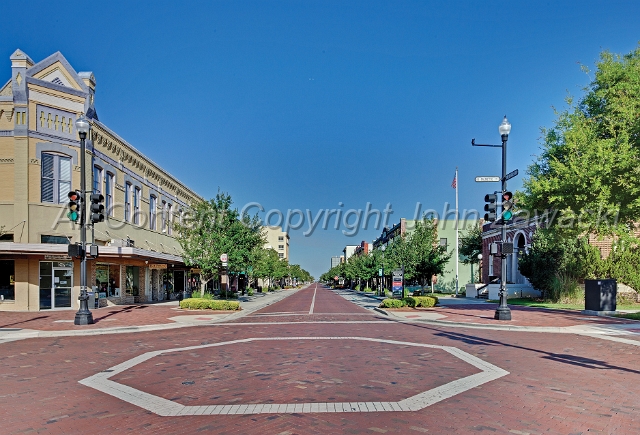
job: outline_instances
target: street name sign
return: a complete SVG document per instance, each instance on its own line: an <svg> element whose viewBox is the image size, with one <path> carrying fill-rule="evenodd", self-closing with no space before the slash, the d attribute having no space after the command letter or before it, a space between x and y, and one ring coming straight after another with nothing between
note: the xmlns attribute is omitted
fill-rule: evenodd
<svg viewBox="0 0 640 435"><path fill-rule="evenodd" d="M475 181L478 182L498 182L500 181L500 177L498 176L477 176L479 177L475 177Z"/></svg>
<svg viewBox="0 0 640 435"><path fill-rule="evenodd" d="M518 175L518 169L516 169L505 176L505 180L508 180Z"/></svg>

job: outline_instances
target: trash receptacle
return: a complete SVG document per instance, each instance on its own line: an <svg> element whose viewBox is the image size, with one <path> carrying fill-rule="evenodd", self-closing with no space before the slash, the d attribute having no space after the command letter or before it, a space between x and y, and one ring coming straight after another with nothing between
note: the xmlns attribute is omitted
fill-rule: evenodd
<svg viewBox="0 0 640 435"><path fill-rule="evenodd" d="M617 283L615 279L600 279L598 280L585 280L585 310L592 311L616 311Z"/></svg>
<svg viewBox="0 0 640 435"><path fill-rule="evenodd" d="M262 293L262 286L258 286L257 288L257 292L260 293Z"/></svg>

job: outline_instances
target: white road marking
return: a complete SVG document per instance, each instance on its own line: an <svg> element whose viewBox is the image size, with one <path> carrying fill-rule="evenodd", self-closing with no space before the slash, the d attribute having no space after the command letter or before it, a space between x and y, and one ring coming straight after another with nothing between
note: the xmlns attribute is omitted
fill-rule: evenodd
<svg viewBox="0 0 640 435"><path fill-rule="evenodd" d="M317 289L317 286L314 290L314 293L310 309L308 314L310 315L313 314Z"/></svg>
<svg viewBox="0 0 640 435"><path fill-rule="evenodd" d="M363 337L261 337L235 340L231 341L148 352L79 381L83 385L90 387L152 412L160 416L254 414L283 413L316 413L417 411L510 373L494 365L454 347ZM376 342L397 345L440 349L464 361L480 370L481 372L448 383L396 402L348 402L326 403L263 404L249 404L186 406L164 398L150 394L108 379L156 356L176 352L258 341L289 341L291 340L354 340Z"/></svg>

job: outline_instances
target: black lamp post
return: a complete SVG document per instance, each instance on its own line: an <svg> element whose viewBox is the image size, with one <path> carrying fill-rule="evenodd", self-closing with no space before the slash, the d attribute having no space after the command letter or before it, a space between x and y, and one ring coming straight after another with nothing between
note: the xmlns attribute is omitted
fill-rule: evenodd
<svg viewBox="0 0 640 435"><path fill-rule="evenodd" d="M502 253L501 258L501 268L500 289L499 293L500 303L495 312L494 317L495 320L511 320L511 311L507 304L507 290L506 286L507 270L506 254ZM507 143L509 134L511 129L511 125L508 121L505 115L503 120L499 127L499 131L501 135L502 143L502 193L507 192L507 181L506 177L507 173ZM501 229L501 238L503 245L506 241L506 220L503 215Z"/></svg>
<svg viewBox="0 0 640 435"><path fill-rule="evenodd" d="M81 287L79 309L76 313L74 321L74 325L86 325L94 323L91 311L88 306L87 281L86 264L86 213L86 181L85 176L86 172L85 155L85 141L91 127L84 115L80 115L75 123L81 144L81 158L80 162L81 170L81 182L80 189L82 199L80 203L80 214L81 258L81 269L80 273Z"/></svg>

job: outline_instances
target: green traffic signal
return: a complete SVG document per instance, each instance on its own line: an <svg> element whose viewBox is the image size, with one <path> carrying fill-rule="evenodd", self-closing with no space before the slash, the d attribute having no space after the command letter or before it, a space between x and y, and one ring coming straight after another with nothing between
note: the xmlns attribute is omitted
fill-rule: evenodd
<svg viewBox="0 0 640 435"><path fill-rule="evenodd" d="M77 222L78 218L78 213L75 211L69 211L67 214L68 219L73 222Z"/></svg>
<svg viewBox="0 0 640 435"><path fill-rule="evenodd" d="M503 192L502 213L502 218L505 222L513 218L513 212L512 210L514 205L512 200L513 196L512 192L507 191Z"/></svg>

